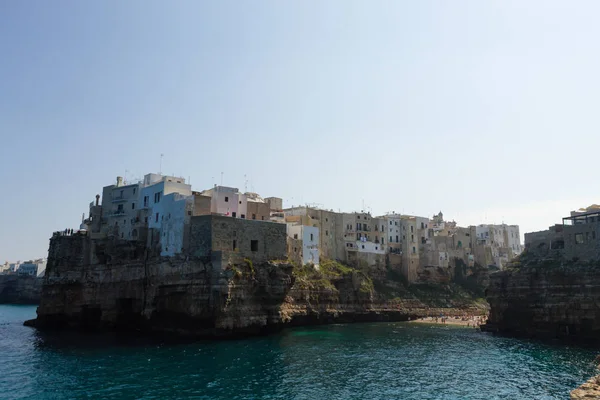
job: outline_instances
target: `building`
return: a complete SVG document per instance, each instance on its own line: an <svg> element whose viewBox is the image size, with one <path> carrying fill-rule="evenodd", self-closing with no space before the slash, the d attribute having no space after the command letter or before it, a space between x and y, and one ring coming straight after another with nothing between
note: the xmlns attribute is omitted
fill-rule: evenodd
<svg viewBox="0 0 600 400"><path fill-rule="evenodd" d="M261 262L273 260L285 260L287 256L287 240L286 225L265 221L252 220L216 215L206 215L190 217L190 230L188 242L188 254L198 257L204 257L225 263L229 261L240 262L247 259L253 262Z"/></svg>
<svg viewBox="0 0 600 400"><path fill-rule="evenodd" d="M287 224L287 233L288 237L287 242L287 252L290 258L299 265L313 265L317 267L319 266L320 258L319 250L320 244L319 231L319 227L308 226L289 223L291 224Z"/></svg>
<svg viewBox="0 0 600 400"><path fill-rule="evenodd" d="M46 259L37 259L35 260L29 260L19 264L15 271L17 275L24 275L36 277L43 277L45 272L46 264Z"/></svg>

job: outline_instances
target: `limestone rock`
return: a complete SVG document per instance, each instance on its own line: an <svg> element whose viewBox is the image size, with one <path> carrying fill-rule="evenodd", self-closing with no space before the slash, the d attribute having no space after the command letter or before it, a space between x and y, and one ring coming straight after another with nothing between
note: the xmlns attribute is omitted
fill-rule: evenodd
<svg viewBox="0 0 600 400"><path fill-rule="evenodd" d="M591 378L583 384L578 388L571 391L570 396L570 400L591 399L600 399L600 376L596 376Z"/></svg>

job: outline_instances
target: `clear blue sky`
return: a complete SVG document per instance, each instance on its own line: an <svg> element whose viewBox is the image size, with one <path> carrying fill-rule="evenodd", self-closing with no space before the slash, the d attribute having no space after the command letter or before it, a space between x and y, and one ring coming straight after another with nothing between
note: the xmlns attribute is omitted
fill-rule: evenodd
<svg viewBox="0 0 600 400"><path fill-rule="evenodd" d="M163 172L190 176L194 190L208 188L224 174L223 184L243 188L246 173L256 193L285 198L285 204L319 203L328 208L350 211L360 209L363 201L376 215L390 210L427 216L441 210L462 225L501 222L520 224L522 231L542 230L573 209L600 201L596 167L600 146L598 107L600 88L599 2L593 1L293 1L0 1L0 152L2 192L0 212L0 261L45 256L52 231L76 226L97 192L120 174L131 178L159 170L160 153L164 153Z"/></svg>

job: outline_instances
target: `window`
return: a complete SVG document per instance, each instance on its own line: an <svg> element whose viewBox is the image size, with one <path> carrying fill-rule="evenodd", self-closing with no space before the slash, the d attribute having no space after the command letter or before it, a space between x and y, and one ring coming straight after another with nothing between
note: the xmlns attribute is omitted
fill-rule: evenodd
<svg viewBox="0 0 600 400"><path fill-rule="evenodd" d="M148 206L149 196L144 196L144 207L147 207Z"/></svg>
<svg viewBox="0 0 600 400"><path fill-rule="evenodd" d="M324 219L327 221L325 222L328 222L328 218Z"/></svg>
<svg viewBox="0 0 600 400"><path fill-rule="evenodd" d="M161 192L158 192L154 194L154 203L159 203L160 201L161 196Z"/></svg>
<svg viewBox="0 0 600 400"><path fill-rule="evenodd" d="M147 218L146 216L144 221L146 225L148 222L148 217Z"/></svg>
<svg viewBox="0 0 600 400"><path fill-rule="evenodd" d="M252 214L252 220L255 220L256 218L256 214Z"/></svg>
<svg viewBox="0 0 600 400"><path fill-rule="evenodd" d="M390 225L392 225L392 221L390 221Z"/></svg>
<svg viewBox="0 0 600 400"><path fill-rule="evenodd" d="M414 235L411 235L411 242L414 242Z"/></svg>
<svg viewBox="0 0 600 400"><path fill-rule="evenodd" d="M396 227L398 224L398 222L396 220L395 223Z"/></svg>
<svg viewBox="0 0 600 400"><path fill-rule="evenodd" d="M124 211L123 210L123 204L119 204L117 210L120 212Z"/></svg>
<svg viewBox="0 0 600 400"><path fill-rule="evenodd" d="M235 218L236 218L236 212L232 212L232 217Z"/></svg>
<svg viewBox="0 0 600 400"><path fill-rule="evenodd" d="M261 216L261 220L264 220L264 216Z"/></svg>
<svg viewBox="0 0 600 400"><path fill-rule="evenodd" d="M298 239L298 234L294 234L294 239Z"/></svg>
<svg viewBox="0 0 600 400"><path fill-rule="evenodd" d="M357 219L360 219L360 216L357 216Z"/></svg>
<svg viewBox="0 0 600 400"><path fill-rule="evenodd" d="M392 236L390 236L390 242L394 241L393 240Z"/></svg>
<svg viewBox="0 0 600 400"><path fill-rule="evenodd" d="M397 234L396 236L396 243L400 242L399 241L399 238Z"/></svg>
<svg viewBox="0 0 600 400"><path fill-rule="evenodd" d="M584 242L584 238L583 233L577 233L579 234L575 234L575 243L578 244L583 244Z"/></svg>
<svg viewBox="0 0 600 400"><path fill-rule="evenodd" d="M159 213L156 213L155 216L155 222L158 222L159 218Z"/></svg>
<svg viewBox="0 0 600 400"><path fill-rule="evenodd" d="M364 249L364 245L362 245L362 249Z"/></svg>
<svg viewBox="0 0 600 400"><path fill-rule="evenodd" d="M245 214L241 214L241 218L244 219L245 219Z"/></svg>
<svg viewBox="0 0 600 400"><path fill-rule="evenodd" d="M416 248L414 247L412 247L412 252L413 254L416 253Z"/></svg>
<svg viewBox="0 0 600 400"><path fill-rule="evenodd" d="M326 235L327 237L328 235L328 230L325 231Z"/></svg>
<svg viewBox="0 0 600 400"><path fill-rule="evenodd" d="M414 226L413 228L412 224L410 228L412 228L410 230L412 234L413 230Z"/></svg>
<svg viewBox="0 0 600 400"><path fill-rule="evenodd" d="M297 248L295 246L294 248L294 252L297 252Z"/></svg>
<svg viewBox="0 0 600 400"><path fill-rule="evenodd" d="M225 202L229 202L227 201L229 200L227 196L225 198Z"/></svg>
<svg viewBox="0 0 600 400"><path fill-rule="evenodd" d="M256 252L258 251L258 240L251 240L251 251Z"/></svg>
<svg viewBox="0 0 600 400"><path fill-rule="evenodd" d="M310 240L313 241L313 235L311 232L310 236Z"/></svg>
<svg viewBox="0 0 600 400"><path fill-rule="evenodd" d="M120 190L120 198L123 198L124 194L124 190Z"/></svg>
<svg viewBox="0 0 600 400"><path fill-rule="evenodd" d="M187 214L189 216L193 215L192 214L192 211L188 211Z"/></svg>
<svg viewBox="0 0 600 400"><path fill-rule="evenodd" d="M135 209L135 203L132 203L131 207L132 206L131 208L132 210Z"/></svg>
<svg viewBox="0 0 600 400"><path fill-rule="evenodd" d="M234 239L232 243L232 250L235 251L237 246L237 243L235 239Z"/></svg>
<svg viewBox="0 0 600 400"><path fill-rule="evenodd" d="M425 227L423 222L421 222L421 229L424 229Z"/></svg>
<svg viewBox="0 0 600 400"><path fill-rule="evenodd" d="M378 250L378 247L376 245L375 250Z"/></svg>
<svg viewBox="0 0 600 400"><path fill-rule="evenodd" d="M240 202L239 200L239 204L242 204L241 200Z"/></svg>
<svg viewBox="0 0 600 400"><path fill-rule="evenodd" d="M134 186L133 191L134 196L136 193L136 189Z"/></svg>
<svg viewBox="0 0 600 400"><path fill-rule="evenodd" d="M384 243L384 239L382 236L381 243L382 245L386 243Z"/></svg>

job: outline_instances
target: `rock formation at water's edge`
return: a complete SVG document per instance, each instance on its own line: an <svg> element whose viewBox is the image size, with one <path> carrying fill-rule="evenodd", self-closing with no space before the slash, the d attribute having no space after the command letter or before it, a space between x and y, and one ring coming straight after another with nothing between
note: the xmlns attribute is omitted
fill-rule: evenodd
<svg viewBox="0 0 600 400"><path fill-rule="evenodd" d="M340 322L371 321L400 321L415 317L444 314L485 313L488 305L478 302L456 285L438 287L420 286L408 287L391 271L375 271L371 273L347 267L332 261L323 261L318 272L312 266L298 267L286 261L270 261L253 264L249 259L220 259L218 254L202 257L160 257L136 242L112 240L94 240L83 236L57 236L52 238L37 319L26 322L41 329L54 328L104 330L128 330L198 336L220 336L258 334L292 326Z"/></svg>

